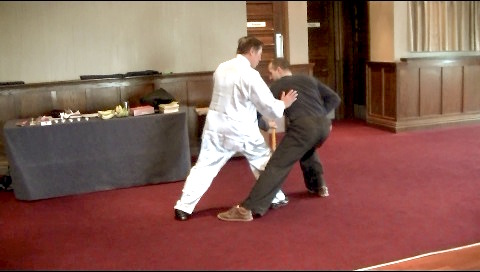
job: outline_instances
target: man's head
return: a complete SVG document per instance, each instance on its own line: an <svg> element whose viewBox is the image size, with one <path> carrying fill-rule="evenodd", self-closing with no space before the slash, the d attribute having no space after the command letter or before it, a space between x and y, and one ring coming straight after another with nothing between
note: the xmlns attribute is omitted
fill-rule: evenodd
<svg viewBox="0 0 480 272"><path fill-rule="evenodd" d="M252 68L256 68L261 59L263 47L263 42L252 36L247 36L240 38L238 41L237 54L241 54L246 57L249 61L251 65Z"/></svg>
<svg viewBox="0 0 480 272"><path fill-rule="evenodd" d="M282 58L276 58L271 61L270 62L268 66L269 76L270 79L275 81L286 75L291 75L290 66L289 62L286 59Z"/></svg>

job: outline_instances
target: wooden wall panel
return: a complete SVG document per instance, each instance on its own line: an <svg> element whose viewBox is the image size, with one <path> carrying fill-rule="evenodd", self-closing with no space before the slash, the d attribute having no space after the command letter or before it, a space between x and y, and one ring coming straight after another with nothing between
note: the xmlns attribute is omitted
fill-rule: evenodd
<svg viewBox="0 0 480 272"><path fill-rule="evenodd" d="M79 111L82 113L87 113L86 91L79 91L75 89L71 88L59 88L59 90L52 90L53 104L53 109L59 110L70 109L73 111Z"/></svg>
<svg viewBox="0 0 480 272"><path fill-rule="evenodd" d="M15 97L13 94L5 92L6 93L0 93L0 121L3 129L4 120L5 121L17 118L16 117L15 102Z"/></svg>
<svg viewBox="0 0 480 272"><path fill-rule="evenodd" d="M367 62L367 123L379 126L395 132L414 129L418 129L472 122L480 122L480 57L439 58L419 58L403 59L399 62L392 63L382 62ZM393 98L396 102L397 112L391 111L390 103ZM388 71L393 64L396 68L390 79ZM383 69L384 77L379 76L379 71ZM389 89L396 90L396 94L390 93ZM396 80L396 86L388 85ZM384 111L379 111L382 106ZM383 92L383 96L379 95Z"/></svg>
<svg viewBox="0 0 480 272"><path fill-rule="evenodd" d="M396 105L397 101L396 80L396 70L394 66L390 66L383 69L383 75L384 79L383 80L384 84L383 95L383 116L390 118L396 118Z"/></svg>
<svg viewBox="0 0 480 272"><path fill-rule="evenodd" d="M398 119L413 118L420 116L420 102L419 69L418 67L407 67L406 65L402 65L401 72L399 75L398 89Z"/></svg>
<svg viewBox="0 0 480 272"><path fill-rule="evenodd" d="M53 109L53 104L51 92L46 88L42 88L34 91L22 92L15 95L15 105L19 118L30 118L30 117L43 115L49 112Z"/></svg>
<svg viewBox="0 0 480 272"><path fill-rule="evenodd" d="M480 112L480 66L464 66L464 90L463 105L464 105L463 112Z"/></svg>
<svg viewBox="0 0 480 272"><path fill-rule="evenodd" d="M382 94L384 89L383 82L383 68L379 67L372 67L369 71L370 78L370 82L368 90L369 96L369 101L372 102L368 104L368 110L369 114L383 116L383 101Z"/></svg>
<svg viewBox="0 0 480 272"><path fill-rule="evenodd" d="M441 73L442 69L438 67L422 67L420 70L420 116L438 115L442 113L441 108Z"/></svg>
<svg viewBox="0 0 480 272"><path fill-rule="evenodd" d="M146 81L148 82L139 83L126 86L120 88L120 101L128 101L130 107L136 107L141 105L140 99L145 96L154 91L155 90L155 86L154 81L150 82Z"/></svg>
<svg viewBox="0 0 480 272"><path fill-rule="evenodd" d="M188 94L188 104L193 105L198 105L198 107L208 107L210 103L212 97L213 89L213 80L209 81L201 80L191 80L187 82L187 86L188 90L192 90Z"/></svg>
<svg viewBox="0 0 480 272"><path fill-rule="evenodd" d="M15 111L15 102L14 95L5 92L4 94L0 93L0 127L2 130L0 134L0 140L3 144L3 127L6 121L9 120L14 119L16 118ZM4 145L0 143L0 147L1 149ZM0 155L1 157L2 150L0 150Z"/></svg>
<svg viewBox="0 0 480 272"><path fill-rule="evenodd" d="M90 88L86 89L86 97L88 102L86 112L89 113L94 113L100 110L114 109L121 102L120 97L120 87L102 87L100 88Z"/></svg>
<svg viewBox="0 0 480 272"><path fill-rule="evenodd" d="M461 113L463 106L463 67L459 66L455 67L442 67L442 79L441 81L442 85L441 91L442 91L441 107L442 105L442 114Z"/></svg>
<svg viewBox="0 0 480 272"><path fill-rule="evenodd" d="M187 106L188 104L188 94L187 83L185 80L171 79L163 79L163 80L158 81L157 86L162 88L164 89L174 97L177 102L182 106Z"/></svg>

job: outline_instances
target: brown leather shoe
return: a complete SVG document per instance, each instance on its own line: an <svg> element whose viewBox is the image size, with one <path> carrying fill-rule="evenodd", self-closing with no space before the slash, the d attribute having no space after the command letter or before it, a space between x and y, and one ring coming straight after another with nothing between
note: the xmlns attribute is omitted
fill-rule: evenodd
<svg viewBox="0 0 480 272"><path fill-rule="evenodd" d="M233 207L227 211L219 213L217 216L220 220L229 221L240 221L244 222L253 220L252 212L249 210L238 205L234 207Z"/></svg>

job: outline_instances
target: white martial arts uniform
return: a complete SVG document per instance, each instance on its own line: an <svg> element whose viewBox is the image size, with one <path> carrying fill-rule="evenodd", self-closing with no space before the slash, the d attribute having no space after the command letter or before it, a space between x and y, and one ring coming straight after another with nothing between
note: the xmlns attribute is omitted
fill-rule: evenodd
<svg viewBox="0 0 480 272"><path fill-rule="evenodd" d="M192 167L184 185L181 197L176 203L175 208L191 214L200 199L205 193L220 170L230 158L238 152L245 156L256 179L264 169L271 155L271 151L259 129L257 118L257 110L264 116L270 119L282 118L285 107L284 102L274 98L269 88L256 70L252 68L248 59L240 54L234 58L220 64L214 73L214 88L202 135L201 148L196 164ZM280 189L272 203L286 199L284 194Z"/></svg>

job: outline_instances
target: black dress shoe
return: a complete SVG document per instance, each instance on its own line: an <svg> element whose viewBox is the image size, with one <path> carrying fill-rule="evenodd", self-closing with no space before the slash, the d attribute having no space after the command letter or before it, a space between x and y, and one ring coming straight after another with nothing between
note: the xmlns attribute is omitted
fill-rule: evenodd
<svg viewBox="0 0 480 272"><path fill-rule="evenodd" d="M278 209L279 208L287 205L289 201L288 197L285 197L285 199L280 201L276 203L271 203L271 204L270 208L274 209Z"/></svg>
<svg viewBox="0 0 480 272"><path fill-rule="evenodd" d="M186 221L189 217L191 215L181 210L175 209L175 219L181 221Z"/></svg>

